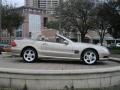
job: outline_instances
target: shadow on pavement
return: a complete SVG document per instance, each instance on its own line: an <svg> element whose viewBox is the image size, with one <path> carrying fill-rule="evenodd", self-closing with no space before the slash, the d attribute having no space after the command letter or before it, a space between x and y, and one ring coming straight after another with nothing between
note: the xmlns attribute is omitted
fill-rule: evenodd
<svg viewBox="0 0 120 90"><path fill-rule="evenodd" d="M37 63L43 64L41 63L46 64L44 63L48 64L46 63L51 64L67 64L72 65L70 64L81 65L86 65L84 62L80 61L72 60L74 61L70 60L72 61L65 60L61 60L49 59L45 60L47 59L38 59L38 61L36 62L34 62L35 65L35 63L39 64ZM99 66L104 65L108 65L106 61L97 61L97 63L92 65L88 65L90 66L94 66L95 65ZM28 62L25 62L21 59L23 58L18 58L20 59L15 60L17 59L11 60L15 63L26 63ZM27 63L29 64L33 64L34 63Z"/></svg>
<svg viewBox="0 0 120 90"><path fill-rule="evenodd" d="M51 64L75 64L75 65L87 65L85 63L81 61L67 61L67 60L38 60L36 63L51 63ZM94 65L106 65L107 63L103 61L99 61L95 64ZM93 66L93 65L92 65Z"/></svg>

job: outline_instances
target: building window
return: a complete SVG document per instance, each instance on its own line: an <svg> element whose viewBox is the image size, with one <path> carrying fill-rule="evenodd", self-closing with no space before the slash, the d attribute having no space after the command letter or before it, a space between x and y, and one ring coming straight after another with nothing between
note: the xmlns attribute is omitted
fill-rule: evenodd
<svg viewBox="0 0 120 90"><path fill-rule="evenodd" d="M17 31L16 33L16 37L22 37L22 31Z"/></svg>
<svg viewBox="0 0 120 90"><path fill-rule="evenodd" d="M44 27L48 26L47 25L48 19L47 17L44 17Z"/></svg>
<svg viewBox="0 0 120 90"><path fill-rule="evenodd" d="M31 39L32 34L33 33L29 32L29 36Z"/></svg>

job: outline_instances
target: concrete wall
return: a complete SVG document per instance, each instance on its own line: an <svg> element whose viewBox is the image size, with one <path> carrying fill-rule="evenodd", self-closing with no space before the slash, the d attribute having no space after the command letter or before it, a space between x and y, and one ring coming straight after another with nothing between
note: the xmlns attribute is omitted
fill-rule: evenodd
<svg viewBox="0 0 120 90"><path fill-rule="evenodd" d="M111 67L113 68L97 69L92 69L74 70L30 70L18 69L14 69L0 68L0 87L9 87L16 88L21 90L25 89L23 90L67 90L71 88L79 89L82 88L100 88L112 86L120 84L120 67Z"/></svg>

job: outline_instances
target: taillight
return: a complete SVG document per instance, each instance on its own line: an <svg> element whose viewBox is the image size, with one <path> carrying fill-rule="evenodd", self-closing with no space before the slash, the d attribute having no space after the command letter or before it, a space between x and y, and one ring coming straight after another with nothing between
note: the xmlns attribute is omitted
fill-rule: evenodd
<svg viewBox="0 0 120 90"><path fill-rule="evenodd" d="M12 47L16 47L17 45L15 41L12 41L11 44Z"/></svg>

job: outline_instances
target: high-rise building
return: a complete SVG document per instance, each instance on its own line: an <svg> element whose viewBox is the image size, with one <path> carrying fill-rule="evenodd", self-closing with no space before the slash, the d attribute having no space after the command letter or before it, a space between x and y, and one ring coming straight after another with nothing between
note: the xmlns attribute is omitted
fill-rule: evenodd
<svg viewBox="0 0 120 90"><path fill-rule="evenodd" d="M25 0L25 5L29 7L32 7L37 8L38 6L38 0Z"/></svg>
<svg viewBox="0 0 120 90"><path fill-rule="evenodd" d="M25 0L25 5L31 7L33 7L33 0Z"/></svg>
<svg viewBox="0 0 120 90"><path fill-rule="evenodd" d="M59 4L59 0L38 0L38 7L42 9L45 9L46 13L50 14L54 14L55 13L55 9Z"/></svg>
<svg viewBox="0 0 120 90"><path fill-rule="evenodd" d="M46 11L46 13L50 14L54 14L55 13L55 9L59 4L59 0L25 0L26 6L30 7L34 7L42 9L45 11Z"/></svg>

